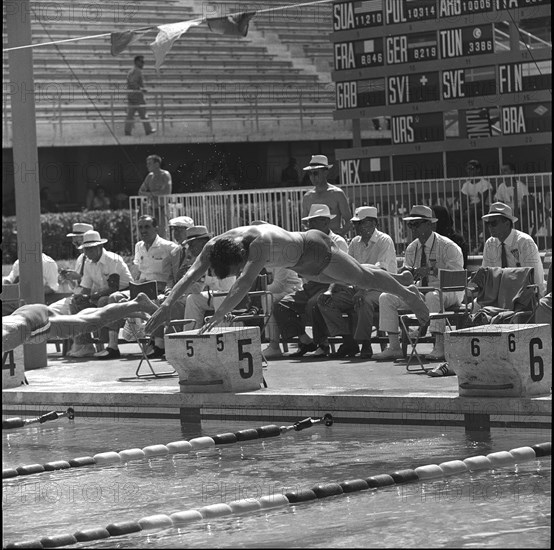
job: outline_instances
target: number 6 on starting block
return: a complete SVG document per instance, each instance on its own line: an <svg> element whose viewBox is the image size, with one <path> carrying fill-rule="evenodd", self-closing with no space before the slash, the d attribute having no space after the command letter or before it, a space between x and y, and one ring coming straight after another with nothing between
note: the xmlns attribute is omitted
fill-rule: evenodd
<svg viewBox="0 0 554 550"><path fill-rule="evenodd" d="M238 392L259 390L263 381L260 331L258 327L218 327L212 331L204 334L198 334L198 330L165 334L166 358L179 374L182 391L191 392Z"/></svg>

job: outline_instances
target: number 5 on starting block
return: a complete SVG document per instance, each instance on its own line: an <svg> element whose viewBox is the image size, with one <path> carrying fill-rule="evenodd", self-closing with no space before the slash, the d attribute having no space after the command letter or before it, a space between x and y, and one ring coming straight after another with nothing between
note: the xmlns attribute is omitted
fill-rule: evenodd
<svg viewBox="0 0 554 550"><path fill-rule="evenodd" d="M182 391L191 392L236 392L259 390L263 380L260 332L258 327L217 327L214 331L200 335L197 330L165 334L166 358L179 374Z"/></svg>

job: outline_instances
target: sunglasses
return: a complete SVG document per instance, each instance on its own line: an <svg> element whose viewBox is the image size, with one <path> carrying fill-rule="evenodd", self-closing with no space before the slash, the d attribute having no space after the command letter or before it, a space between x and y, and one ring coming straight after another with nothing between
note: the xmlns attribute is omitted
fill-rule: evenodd
<svg viewBox="0 0 554 550"><path fill-rule="evenodd" d="M428 222L424 220L419 220L421 221L412 221L407 223L408 227L415 228L416 228Z"/></svg>
<svg viewBox="0 0 554 550"><path fill-rule="evenodd" d="M484 223L489 226L495 227L499 224L502 223L502 220L495 220L493 221L488 221Z"/></svg>

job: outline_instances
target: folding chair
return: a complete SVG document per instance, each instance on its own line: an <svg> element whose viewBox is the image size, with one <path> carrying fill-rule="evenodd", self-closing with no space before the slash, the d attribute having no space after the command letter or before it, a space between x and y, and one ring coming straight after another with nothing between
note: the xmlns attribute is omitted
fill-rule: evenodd
<svg viewBox="0 0 554 550"><path fill-rule="evenodd" d="M135 372L135 379L146 379L170 377L179 376L173 367L172 370L159 372L155 371L147 355L147 347L151 338L142 337L135 333L135 338L141 352L141 358ZM129 285L130 298L133 299L140 293L146 294L152 301L157 301L158 289L156 281L148 281L150 282L136 283L130 282ZM147 365L150 371L145 374L140 373L143 364ZM128 380L128 378L119 378L123 381ZM133 327L130 332L134 332Z"/></svg>
<svg viewBox="0 0 554 550"><path fill-rule="evenodd" d="M456 328L461 328L469 316L471 309L471 305L468 299L468 274L467 270L449 270L439 269L439 288L429 287L420 288L423 291L438 291L440 306L439 312L434 313L430 313L429 321L444 319L448 328L445 330L452 330L451 320L455 321ZM422 337L422 329L418 330L412 335L409 330L410 326L419 326L419 322L414 314L401 314L399 318L403 338L411 347L410 354L406 361L406 370L409 372L427 372L428 368L425 367L417 351L416 347ZM462 306L452 306L447 312L444 305L444 294L450 292L461 292L465 292ZM411 368L411 362L415 355L419 365Z"/></svg>

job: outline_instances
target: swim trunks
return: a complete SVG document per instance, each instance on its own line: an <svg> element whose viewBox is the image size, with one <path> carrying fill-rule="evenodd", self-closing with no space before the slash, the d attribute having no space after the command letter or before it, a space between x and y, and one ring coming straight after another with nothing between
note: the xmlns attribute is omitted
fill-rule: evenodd
<svg viewBox="0 0 554 550"><path fill-rule="evenodd" d="M25 336L26 340L25 343L34 344L41 343L47 340L50 332L51 325L47 306L43 304L30 304L19 307L12 315L20 316L26 319L28 331Z"/></svg>
<svg viewBox="0 0 554 550"><path fill-rule="evenodd" d="M332 251L335 246L333 241L324 233L316 229L312 229L302 233L301 234L304 242L301 256L296 264L290 268L290 269L307 278L319 275L329 265L332 255Z"/></svg>

